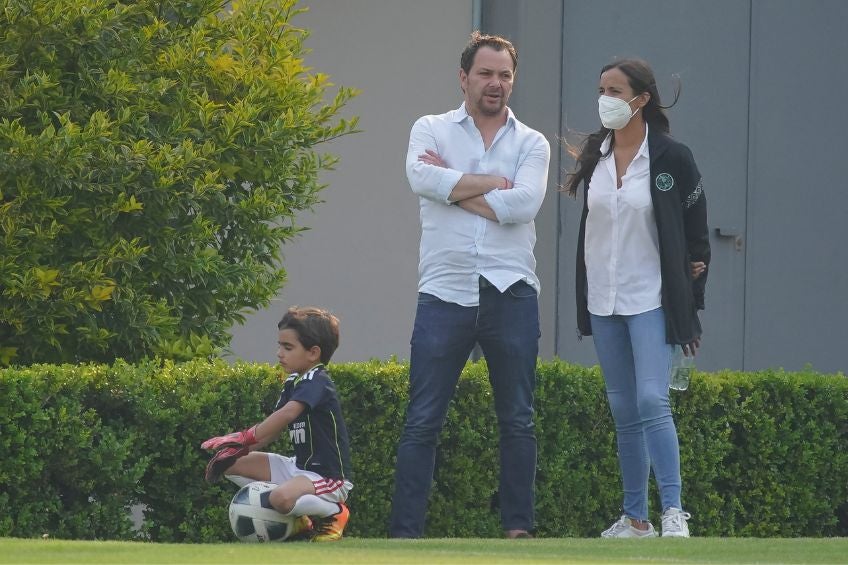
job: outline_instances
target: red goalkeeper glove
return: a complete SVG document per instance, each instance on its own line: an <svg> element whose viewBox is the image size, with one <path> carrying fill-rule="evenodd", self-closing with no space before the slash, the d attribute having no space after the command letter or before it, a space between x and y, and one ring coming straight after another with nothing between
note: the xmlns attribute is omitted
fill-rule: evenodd
<svg viewBox="0 0 848 565"><path fill-rule="evenodd" d="M210 460L206 468L205 475L206 482L217 482L231 465L239 458L250 452L249 448L245 446L239 447L225 447L216 453Z"/></svg>
<svg viewBox="0 0 848 565"><path fill-rule="evenodd" d="M201 448L209 450L217 450L226 447L241 447L248 448L257 443L255 433L257 425L242 431L229 434L208 439L201 444Z"/></svg>

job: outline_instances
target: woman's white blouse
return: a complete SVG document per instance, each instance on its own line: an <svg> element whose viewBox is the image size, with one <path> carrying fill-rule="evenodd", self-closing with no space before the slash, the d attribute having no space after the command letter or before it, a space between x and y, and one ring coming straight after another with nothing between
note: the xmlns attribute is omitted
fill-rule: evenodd
<svg viewBox="0 0 848 565"><path fill-rule="evenodd" d="M615 160L613 153L599 161L591 178L588 194L588 213L585 238L585 258L588 287L588 311L596 315L633 315L656 309L661 305L661 289L662 285L657 227L650 192L650 163L646 128L645 139L623 176L621 189L617 188ZM602 154L607 151L611 140L608 136L601 146Z"/></svg>

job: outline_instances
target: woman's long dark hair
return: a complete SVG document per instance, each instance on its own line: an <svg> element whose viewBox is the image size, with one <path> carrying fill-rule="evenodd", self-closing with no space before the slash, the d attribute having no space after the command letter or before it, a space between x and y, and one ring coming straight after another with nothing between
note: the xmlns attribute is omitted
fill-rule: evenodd
<svg viewBox="0 0 848 565"><path fill-rule="evenodd" d="M678 100L680 93L680 83L676 86L674 102L668 106L662 106L653 72L649 65L641 59L630 58L617 60L603 67L600 74L614 68L621 70L628 78L628 82L635 96L647 92L651 95L648 103L641 110L643 118L650 128L666 133L670 132L669 122L664 110L673 106ZM567 151L576 159L576 170L568 175L564 190L574 197L580 184L591 177L600 158L610 154L613 150L615 139L614 132L607 154L601 155L600 147L611 130L602 126L599 131L588 135L583 145L579 147L566 143Z"/></svg>

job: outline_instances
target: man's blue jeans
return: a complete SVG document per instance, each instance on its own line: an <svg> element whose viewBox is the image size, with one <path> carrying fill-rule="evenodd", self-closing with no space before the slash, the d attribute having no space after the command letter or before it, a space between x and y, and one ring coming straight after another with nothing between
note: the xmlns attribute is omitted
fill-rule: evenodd
<svg viewBox="0 0 848 565"><path fill-rule="evenodd" d="M493 286L481 288L479 307L465 307L443 301L429 294L420 294L411 343L409 401L405 425L398 447L390 531L390 537L418 538L423 536L426 510L433 477L437 440L461 372L475 344L479 343L487 362L499 428L500 465L501 469L499 495L503 530L517 529L532 530L534 523L534 487L536 460L536 439L534 434L533 405L539 333L538 299L535 290L524 282L517 282L502 294Z"/></svg>
<svg viewBox="0 0 848 565"><path fill-rule="evenodd" d="M663 511L672 506L681 509L681 482L678 438L669 403L669 383L672 346L666 343L665 317L661 307L650 311L634 315L591 316L593 339L606 384L607 394L616 428L620 467L624 492L623 513L632 519L648 520L648 481L652 466L660 494Z"/></svg>

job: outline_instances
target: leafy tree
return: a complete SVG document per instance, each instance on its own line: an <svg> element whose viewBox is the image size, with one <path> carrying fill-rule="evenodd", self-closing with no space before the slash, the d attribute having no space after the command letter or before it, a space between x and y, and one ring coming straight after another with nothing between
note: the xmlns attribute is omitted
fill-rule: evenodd
<svg viewBox="0 0 848 565"><path fill-rule="evenodd" d="M295 215L319 202L319 171L332 168L337 158L314 149L316 145L356 131L356 119L344 120L337 113L356 92L349 88L334 88L327 76L304 66L306 30L295 27L291 19L302 11L295 0L247 0L224 3L219 0L0 0L0 363L135 360L152 354L182 358L228 345L228 329L248 311L268 304L285 281L279 247L301 230Z"/></svg>

